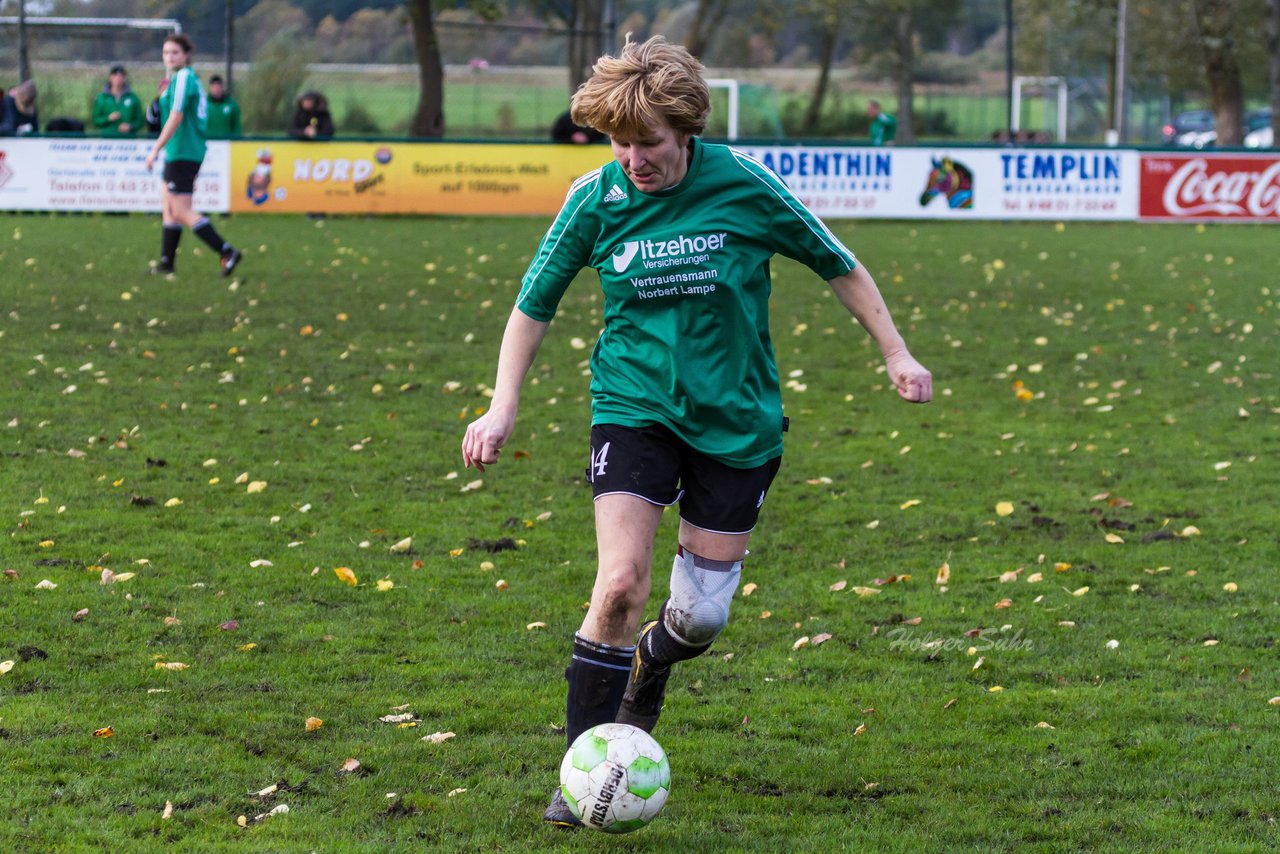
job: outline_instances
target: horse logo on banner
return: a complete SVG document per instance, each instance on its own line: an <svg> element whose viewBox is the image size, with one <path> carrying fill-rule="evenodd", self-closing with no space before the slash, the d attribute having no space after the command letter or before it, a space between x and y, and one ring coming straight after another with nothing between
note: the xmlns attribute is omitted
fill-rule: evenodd
<svg viewBox="0 0 1280 854"><path fill-rule="evenodd" d="M951 209L971 209L973 205L973 173L968 167L948 157L944 157L940 160L931 158L932 169L928 177L925 188L920 198L920 206L927 206L935 196L943 195Z"/></svg>

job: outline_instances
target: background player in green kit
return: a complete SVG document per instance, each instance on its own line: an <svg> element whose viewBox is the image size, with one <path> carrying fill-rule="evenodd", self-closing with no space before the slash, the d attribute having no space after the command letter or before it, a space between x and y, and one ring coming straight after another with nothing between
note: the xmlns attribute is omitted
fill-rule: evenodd
<svg viewBox="0 0 1280 854"><path fill-rule="evenodd" d="M163 61L170 81L160 98L160 119L163 123L160 134L145 161L146 168L150 171L163 150L165 159L161 198L163 228L160 260L151 272L165 274L174 272L177 249L184 224L219 255L222 275L229 276L241 259L241 253L219 235L207 217L193 209L194 184L206 152L207 98L196 75L190 67L192 45L185 35L177 34L166 39L163 48Z"/></svg>
<svg viewBox="0 0 1280 854"><path fill-rule="evenodd" d="M756 518L781 459L784 426L778 376L768 325L769 260L777 252L800 261L822 278L880 346L891 379L902 399L923 404L932 398L931 374L910 355L873 280L852 255L767 167L729 147L700 141L711 106L702 66L686 50L657 36L639 45L628 40L618 57L602 57L571 103L573 120L609 134L616 160L575 181L525 276L503 338L491 408L468 427L461 447L465 466L494 465L515 426L521 385L568 285L583 266L597 269L605 299L604 328L592 355L592 420L589 477L593 488L599 564L589 609L575 639L568 669L567 734L569 743L593 725L616 720L650 730L657 723L671 666L705 652L725 625ZM668 597L657 618L639 628L649 595L654 542L663 508L679 502L681 520ZM554 825L579 824L558 791L543 818Z"/></svg>

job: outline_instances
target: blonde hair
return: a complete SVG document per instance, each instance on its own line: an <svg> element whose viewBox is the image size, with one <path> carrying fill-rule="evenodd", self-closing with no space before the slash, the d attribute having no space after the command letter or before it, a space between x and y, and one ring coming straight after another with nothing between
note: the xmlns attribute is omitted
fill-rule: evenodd
<svg viewBox="0 0 1280 854"><path fill-rule="evenodd" d="M619 56L603 56L594 64L592 76L578 88L571 101L571 115L575 123L594 128L611 136L642 137L659 124L665 123L678 133L697 135L704 131L711 106L709 90L703 76L704 66L682 46L670 43L661 34L641 43L633 42L629 33Z"/></svg>

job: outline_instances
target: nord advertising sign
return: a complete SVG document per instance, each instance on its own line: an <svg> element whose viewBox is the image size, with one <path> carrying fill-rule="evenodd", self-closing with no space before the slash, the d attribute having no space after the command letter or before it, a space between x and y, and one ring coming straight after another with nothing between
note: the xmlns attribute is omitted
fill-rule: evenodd
<svg viewBox="0 0 1280 854"><path fill-rule="evenodd" d="M1133 219L1137 207L1138 155L1131 151L946 148L747 147L742 150L770 166L813 211L823 217L874 217L952 219Z"/></svg>

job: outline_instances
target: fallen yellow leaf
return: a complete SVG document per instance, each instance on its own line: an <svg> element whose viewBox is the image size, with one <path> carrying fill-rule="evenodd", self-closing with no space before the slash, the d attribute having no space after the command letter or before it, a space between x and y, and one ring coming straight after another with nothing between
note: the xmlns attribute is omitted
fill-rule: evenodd
<svg viewBox="0 0 1280 854"><path fill-rule="evenodd" d="M995 510L998 516L1004 517L1011 515L1014 511L1014 506L1011 502L1004 501L996 503Z"/></svg>
<svg viewBox="0 0 1280 854"><path fill-rule="evenodd" d="M864 598L880 594L881 590L874 587L854 586L852 589L857 595Z"/></svg>
<svg viewBox="0 0 1280 854"><path fill-rule="evenodd" d="M336 567L334 571L337 578L350 586L357 586L358 582L356 575L349 567Z"/></svg>
<svg viewBox="0 0 1280 854"><path fill-rule="evenodd" d="M395 585L391 579L379 579L376 583L376 589L380 592L384 592L393 589Z"/></svg>
<svg viewBox="0 0 1280 854"><path fill-rule="evenodd" d="M918 505L922 502L918 499L910 499L900 504L900 509L905 510Z"/></svg>
<svg viewBox="0 0 1280 854"><path fill-rule="evenodd" d="M109 726L95 730L92 735L97 738L112 738L115 734L113 727Z"/></svg>
<svg viewBox="0 0 1280 854"><path fill-rule="evenodd" d="M939 567L935 581L936 584L943 585L947 584L949 581L951 571L948 563L945 562Z"/></svg>
<svg viewBox="0 0 1280 854"><path fill-rule="evenodd" d="M758 589L758 585L755 583L749 583L743 586L741 594L743 597L747 597L753 594Z"/></svg>
<svg viewBox="0 0 1280 854"><path fill-rule="evenodd" d="M843 590L847 587L847 580L841 580L836 582L829 586L829 590L832 592L839 592Z"/></svg>
<svg viewBox="0 0 1280 854"><path fill-rule="evenodd" d="M1116 544L1121 544L1125 542L1123 538L1116 534L1112 533L1107 533L1104 538L1107 543Z"/></svg>
<svg viewBox="0 0 1280 854"><path fill-rule="evenodd" d="M307 732L313 732L318 730L323 726L324 722L323 720L317 717L308 717L305 722L305 728Z"/></svg>

